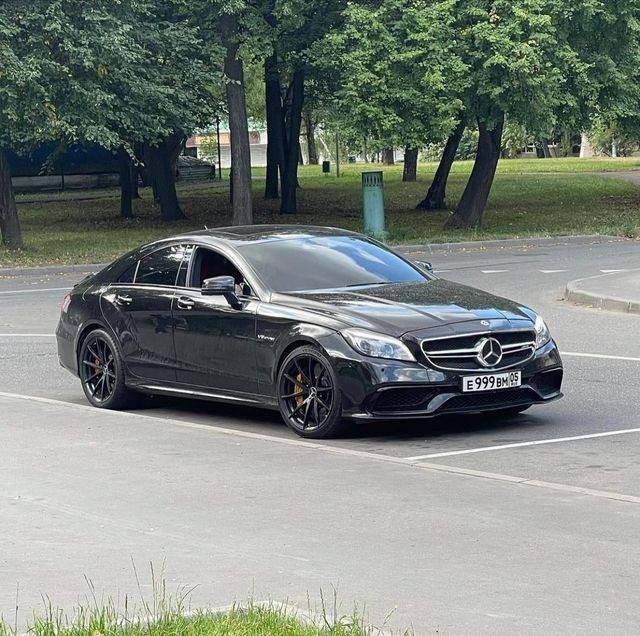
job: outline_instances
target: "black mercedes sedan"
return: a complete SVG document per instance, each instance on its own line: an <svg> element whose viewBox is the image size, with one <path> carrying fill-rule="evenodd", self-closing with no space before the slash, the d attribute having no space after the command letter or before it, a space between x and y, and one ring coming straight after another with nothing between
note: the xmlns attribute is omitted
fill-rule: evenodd
<svg viewBox="0 0 640 636"><path fill-rule="evenodd" d="M125 409L138 392L197 398L279 409L286 424L301 437L328 437L337 434L345 417L359 420L426 417L456 413L513 414L560 397L563 371L560 355L543 319L530 309L512 301L436 277L427 263L413 263L373 239L340 229L302 226L250 226L203 230L144 245L79 283L63 301L57 333L59 363L79 377L88 401L98 408Z"/></svg>

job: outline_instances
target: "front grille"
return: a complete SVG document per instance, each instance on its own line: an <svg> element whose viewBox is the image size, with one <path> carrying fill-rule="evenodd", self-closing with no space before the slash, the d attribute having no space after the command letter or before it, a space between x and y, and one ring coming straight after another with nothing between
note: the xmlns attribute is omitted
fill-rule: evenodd
<svg viewBox="0 0 640 636"><path fill-rule="evenodd" d="M421 341L422 349L428 363L436 369L459 371L493 371L509 368L520 365L532 358L535 352L536 335L534 330L508 331L476 333ZM483 342L489 338L494 339L499 343L502 355L500 359L494 364L490 358L487 365L482 364L479 358Z"/></svg>

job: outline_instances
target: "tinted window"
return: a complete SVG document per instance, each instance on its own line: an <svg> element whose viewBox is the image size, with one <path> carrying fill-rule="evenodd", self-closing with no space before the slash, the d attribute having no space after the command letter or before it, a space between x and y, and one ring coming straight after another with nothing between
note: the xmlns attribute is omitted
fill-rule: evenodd
<svg viewBox="0 0 640 636"><path fill-rule="evenodd" d="M137 264L137 260L132 266L127 269L119 276L118 281L120 283L133 283L138 263Z"/></svg>
<svg viewBox="0 0 640 636"><path fill-rule="evenodd" d="M174 286L176 282L178 271L184 255L184 248L177 246L174 246L156 251L142 259L139 264L135 282L139 284L148 284Z"/></svg>
<svg viewBox="0 0 640 636"><path fill-rule="evenodd" d="M344 236L340 237L316 237L289 239L249 244L239 248L244 257L250 262L263 280L275 291L287 291L341 288L400 282L425 281L426 277L392 252L364 239Z"/></svg>

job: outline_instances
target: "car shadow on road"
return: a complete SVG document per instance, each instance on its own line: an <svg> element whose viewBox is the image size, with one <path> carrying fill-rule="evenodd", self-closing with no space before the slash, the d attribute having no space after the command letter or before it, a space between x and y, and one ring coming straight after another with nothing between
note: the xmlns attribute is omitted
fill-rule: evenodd
<svg viewBox="0 0 640 636"><path fill-rule="evenodd" d="M474 415L452 415L423 419L355 421L345 421L344 431L336 439L369 441L377 439L409 440L462 436L477 433L502 433L513 430L514 440L501 437L501 444L521 440L520 434L523 430L544 429L549 425L549 418L532 411L520 415L504 416L489 413ZM205 425L234 429L281 437L291 437L296 435L286 427L277 411L239 405L160 396L153 396L142 401L135 412L156 416L187 421Z"/></svg>

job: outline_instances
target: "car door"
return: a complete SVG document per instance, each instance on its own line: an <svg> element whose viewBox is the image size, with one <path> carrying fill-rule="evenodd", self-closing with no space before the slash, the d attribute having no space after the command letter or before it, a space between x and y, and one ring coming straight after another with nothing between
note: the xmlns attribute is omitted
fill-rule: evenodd
<svg viewBox="0 0 640 636"><path fill-rule="evenodd" d="M243 275L237 267L221 253L209 248L197 247L192 255L186 286L177 288L174 306L174 340L179 367L177 373L178 382L194 387L227 393L244 393L255 394L257 390L256 369L256 314L259 301L244 281ZM202 280L220 275L233 275L238 287L240 306L234 309L223 296L204 296L201 292Z"/></svg>
<svg viewBox="0 0 640 636"><path fill-rule="evenodd" d="M118 338L128 373L139 378L156 381L176 382L176 364L173 334L173 320L172 307L178 274L187 249L185 245L171 245L156 250L142 257L132 271L125 272L116 283L112 283L102 296L101 301L103 315Z"/></svg>

